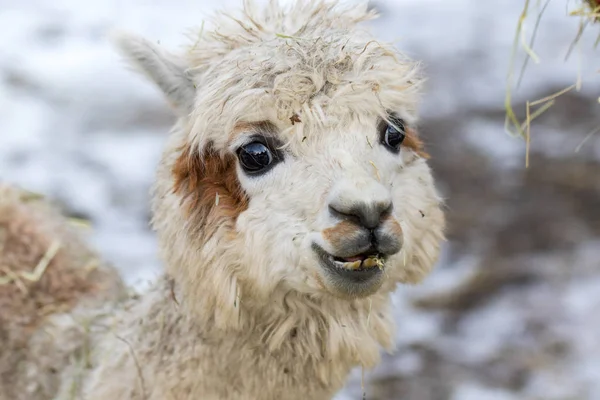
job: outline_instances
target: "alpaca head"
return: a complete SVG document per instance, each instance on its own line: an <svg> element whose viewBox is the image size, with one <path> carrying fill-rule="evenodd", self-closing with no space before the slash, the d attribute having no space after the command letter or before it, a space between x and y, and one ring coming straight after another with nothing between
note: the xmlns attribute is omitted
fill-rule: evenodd
<svg viewBox="0 0 600 400"><path fill-rule="evenodd" d="M247 4L240 16L219 16L213 30L204 29L185 54L174 57L146 40L122 35L118 42L123 52L163 90L180 118L171 135L157 178L154 208L154 222L171 275L182 284L189 298L224 313L236 306L237 300L266 301L275 293L298 293L314 298L353 299L391 291L399 283L417 283L430 271L438 255L445 220L416 127L417 96L421 80L416 65L360 28L356 24L373 16L365 6L343 9L324 2L299 2L286 9L273 3L263 9Z"/></svg>

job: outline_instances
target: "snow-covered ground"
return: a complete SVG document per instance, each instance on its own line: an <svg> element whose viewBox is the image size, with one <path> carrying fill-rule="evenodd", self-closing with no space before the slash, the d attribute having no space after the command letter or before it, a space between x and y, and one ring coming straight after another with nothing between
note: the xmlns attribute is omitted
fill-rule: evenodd
<svg viewBox="0 0 600 400"><path fill-rule="evenodd" d="M75 0L0 0L0 178L61 200L72 213L89 218L94 223L90 238L103 255L121 269L128 283L142 286L160 271L154 236L148 228L148 189L172 117L157 89L126 68L105 37L113 27L134 31L175 50L185 39L183 32L199 27L217 3L203 0L105 0L98 2ZM479 253L459 257L444 257L437 272L420 288L401 288L394 300L400 325L397 340L403 351L370 376L418 376L425 368L422 355L410 349L426 343L466 368L501 352L508 341L528 341L521 328L529 313L539 313L545 302L551 327L576 345L558 372L546 371L532 377L518 392L491 387L483 381L461 381L452 393L452 400L575 399L600 399L600 345L595 342L599 336L600 276L596 272L567 282L560 294L541 284L539 288L499 297L460 320L453 335L443 333L445 317L442 311L424 311L413 307L411 298L461 284L479 261ZM482 110L502 110L512 41L523 0L389 0L373 2L384 15L372 24L382 39L393 40L407 55L424 61L429 78L422 111L423 119L440 119ZM599 28L590 27L568 62L563 58L577 32L579 20L568 16L565 0L551 0L541 22L534 50L542 62L530 62L519 90L515 92L515 101L534 100L552 90L564 88L583 78L581 93L593 103L600 95L600 54L592 49ZM508 137L497 124L473 118L460 139L481 151L499 170L523 168L523 141ZM578 263L591 270L598 267L599 243L591 235L568 263ZM539 152L555 157L573 157L549 127L546 145L540 144ZM339 398L360 399L359 370ZM600 159L600 143L591 139L583 156ZM531 35L535 21L535 15L526 21L525 34ZM238 0L220 0L219 7L240 5ZM543 253L530 261L543 263ZM523 58L523 50L516 66L517 75ZM532 1L532 14L536 13L536 4L544 1Z"/></svg>

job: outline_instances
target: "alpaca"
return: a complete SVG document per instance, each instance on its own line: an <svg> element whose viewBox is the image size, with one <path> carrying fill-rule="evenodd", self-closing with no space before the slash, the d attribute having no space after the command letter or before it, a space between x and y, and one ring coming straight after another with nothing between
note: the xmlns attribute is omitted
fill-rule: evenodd
<svg viewBox="0 0 600 400"><path fill-rule="evenodd" d="M389 296L398 285L422 282L436 262L444 236L445 221L442 206L417 129L417 104L422 81L418 64L399 54L391 45L379 42L359 24L376 16L366 5L345 6L325 1L298 1L286 7L272 1L264 8L246 1L240 13L221 13L212 20L214 26L193 37L191 46L178 56L163 50L156 44L131 34L118 34L113 38L124 56L163 92L178 118L168 138L158 169L152 193L153 226L157 233L166 271L149 292L120 306L108 320L93 321L92 339L92 349L86 368L64 367L56 397L91 400L238 399L331 399L343 385L352 367L373 368L380 359L380 349L393 349L394 327Z"/></svg>
<svg viewBox="0 0 600 400"><path fill-rule="evenodd" d="M52 398L60 383L60 371L69 365L69 357L81 357L80 350L86 346L87 336L84 331L87 321L99 318L101 313L127 298L126 289L116 270L101 261L95 253L87 247L81 237L82 233L61 215L57 207L35 194L0 182L0 400L26 399L31 400Z"/></svg>

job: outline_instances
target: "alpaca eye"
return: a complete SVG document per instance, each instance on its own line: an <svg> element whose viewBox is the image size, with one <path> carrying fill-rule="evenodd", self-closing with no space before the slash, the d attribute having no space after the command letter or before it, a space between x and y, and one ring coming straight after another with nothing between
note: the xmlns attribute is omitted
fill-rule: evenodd
<svg viewBox="0 0 600 400"><path fill-rule="evenodd" d="M381 140L382 144L389 148L393 152L397 153L400 149L400 145L401 145L405 137L405 130L404 123L401 119L396 118L392 119L390 124L384 124L381 134Z"/></svg>
<svg viewBox="0 0 600 400"><path fill-rule="evenodd" d="M265 171L273 163L274 159L273 155L267 146L259 142L252 142L239 148L237 153L241 166L246 173L251 174L257 174Z"/></svg>

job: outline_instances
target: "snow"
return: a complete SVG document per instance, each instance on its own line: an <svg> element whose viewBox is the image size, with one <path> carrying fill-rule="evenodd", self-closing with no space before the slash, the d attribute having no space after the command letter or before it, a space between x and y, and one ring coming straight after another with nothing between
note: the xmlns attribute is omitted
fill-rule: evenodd
<svg viewBox="0 0 600 400"><path fill-rule="evenodd" d="M483 400L481 399L490 400L517 400L517 397L508 392L502 390L484 387L475 383L473 384L464 384L459 387L452 396L452 400Z"/></svg>
<svg viewBox="0 0 600 400"><path fill-rule="evenodd" d="M113 27L140 33L174 50L181 44L187 29L198 27L217 3L200 0L106 0L99 2L68 0L0 0L0 178L61 200L71 210L92 220L91 239L102 254L122 271L127 282L143 289L160 271L155 238L149 228L148 191L172 117L160 93L145 80L128 70L105 38ZM449 266L435 271L420 288L400 288L393 300L399 325L396 340L399 348L407 348L418 343L432 346L457 363L476 365L499 353L508 342L527 340L523 324L530 313L558 314L552 328L575 348L560 372L540 369L528 382L523 392L532 399L600 398L600 347L597 327L589 321L600 320L600 279L592 273L600 255L598 241L583 242L574 262L590 266L590 277L568 280L560 292L544 286L529 295L501 296L461 320L454 335L442 333L446 316L441 312L426 312L412 307L412 298L452 289L469 277L479 259L472 254L450 264L444 257L439 264ZM492 3L478 0L389 0L376 2L385 15L372 26L384 40L394 40L411 57L423 60L429 80L422 110L424 117L440 117L477 109L502 109L511 48L522 1L499 0ZM579 62L577 51L565 63L564 55L576 33L579 20L567 16L563 2L551 1L540 27L535 50L542 63L530 63L514 101L532 100L575 83L579 73L583 79L582 93L598 97L599 54L585 50L586 57ZM462 140L486 153L500 169L522 167L523 145L484 120L472 119ZM509 400L525 398L505 390L465 381L455 388L451 400ZM385 366L368 375L416 376L425 368L420 354L411 350L402 351ZM545 152L554 157L568 157L561 137L549 129L545 131ZM341 400L356 399L360 372L355 370L346 390L337 397ZM600 158L600 142L595 141L587 154ZM582 49L590 49L596 36L584 35ZM238 0L220 0L219 7L238 6ZM534 17L527 20L526 33L532 33ZM519 71L523 51L515 67Z"/></svg>

